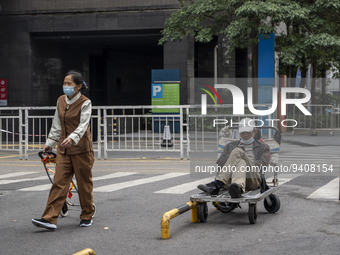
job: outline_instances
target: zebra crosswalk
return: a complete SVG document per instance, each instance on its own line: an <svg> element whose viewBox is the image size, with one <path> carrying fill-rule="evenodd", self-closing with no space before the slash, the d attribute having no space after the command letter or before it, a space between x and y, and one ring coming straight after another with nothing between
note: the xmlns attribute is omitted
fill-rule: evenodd
<svg viewBox="0 0 340 255"><path fill-rule="evenodd" d="M152 183L163 183L160 185L155 185L156 190L150 191L155 194L176 195L182 195L191 192L197 191L197 185L210 182L214 177L207 177L199 179L195 178L194 180L190 178L189 173L177 172L148 175L141 175L140 172L113 172L115 173L106 174L93 177L94 185L94 193L103 193L112 192ZM21 172L9 173L0 175L0 190L7 190L23 192L36 192L49 190L51 187L51 183L45 183L48 181L47 176L37 172L28 171L26 172ZM339 200L339 178L337 177L319 187L307 197L308 199L327 200ZM292 176L284 176L279 178L279 186L285 187L283 186L301 175L294 175ZM42 180L45 180L44 184L41 184ZM162 190L158 188L162 185ZM271 182L270 178L266 181Z"/></svg>

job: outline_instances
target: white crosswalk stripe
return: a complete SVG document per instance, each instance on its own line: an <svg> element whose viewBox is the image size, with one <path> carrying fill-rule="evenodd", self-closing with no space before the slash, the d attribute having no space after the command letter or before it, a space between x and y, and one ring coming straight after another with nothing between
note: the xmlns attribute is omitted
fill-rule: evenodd
<svg viewBox="0 0 340 255"><path fill-rule="evenodd" d="M290 181L299 176L301 176L301 174L295 174L294 176L278 177L278 184L279 186L284 184ZM266 179L266 182L269 184L271 184L273 179L273 177Z"/></svg>
<svg viewBox="0 0 340 255"><path fill-rule="evenodd" d="M0 179L2 179L16 177L25 175L37 173L38 172L15 172L17 173L12 173L0 175Z"/></svg>
<svg viewBox="0 0 340 255"><path fill-rule="evenodd" d="M26 188L19 189L19 191L40 191L49 190L51 188L52 184L50 183L48 184L39 185L35 186Z"/></svg>
<svg viewBox="0 0 340 255"><path fill-rule="evenodd" d="M119 172L115 173L107 175L96 177L93 178L93 181L105 180L115 178L123 177L131 175L136 174L135 172ZM51 188L51 184L46 184L42 185L39 185L27 188L24 188L18 190L20 191L41 191L48 190Z"/></svg>
<svg viewBox="0 0 340 255"><path fill-rule="evenodd" d="M96 181L110 179L115 178L128 176L136 174L136 172L117 172L112 174L96 177L95 177L91 180Z"/></svg>
<svg viewBox="0 0 340 255"><path fill-rule="evenodd" d="M94 192L111 192L126 188L144 184L160 181L185 175L188 175L188 173L169 173L167 174L144 178L136 180L119 183L117 183L109 185L102 186L94 189Z"/></svg>
<svg viewBox="0 0 340 255"><path fill-rule="evenodd" d="M47 179L47 176L38 176L40 177L30 178L17 179L11 180L0 180L0 185L9 184L17 183L22 182L34 181L38 180L42 180Z"/></svg>
<svg viewBox="0 0 340 255"><path fill-rule="evenodd" d="M333 200L338 201L339 199L339 178L336 178L334 179L325 185L315 191L306 198L312 199L325 200Z"/></svg>
<svg viewBox="0 0 340 255"><path fill-rule="evenodd" d="M192 190L196 189L199 184L204 184L212 181L212 177L208 177L210 178L201 179L197 181L186 183L179 185L175 186L165 189L153 192L156 193L175 194L183 194Z"/></svg>

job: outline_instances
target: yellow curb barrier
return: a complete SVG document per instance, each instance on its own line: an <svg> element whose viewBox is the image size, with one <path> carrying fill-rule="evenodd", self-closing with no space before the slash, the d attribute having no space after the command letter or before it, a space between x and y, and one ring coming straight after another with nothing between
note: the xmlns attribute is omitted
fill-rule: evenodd
<svg viewBox="0 0 340 255"><path fill-rule="evenodd" d="M164 213L161 220L161 239L168 239L170 236L169 226L170 224L170 220L187 211L191 209L191 220L194 224L198 222L197 207L198 203L195 201L193 202L189 202L176 208Z"/></svg>
<svg viewBox="0 0 340 255"><path fill-rule="evenodd" d="M74 255L96 255L96 254L92 249L88 248L87 248L83 250L73 254Z"/></svg>

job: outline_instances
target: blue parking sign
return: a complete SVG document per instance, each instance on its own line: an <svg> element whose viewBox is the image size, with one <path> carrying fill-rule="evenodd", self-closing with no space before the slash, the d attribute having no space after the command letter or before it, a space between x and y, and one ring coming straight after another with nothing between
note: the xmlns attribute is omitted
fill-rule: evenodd
<svg viewBox="0 0 340 255"><path fill-rule="evenodd" d="M152 85L152 89L151 94L152 92L152 98L163 98L163 84L157 84L153 83Z"/></svg>

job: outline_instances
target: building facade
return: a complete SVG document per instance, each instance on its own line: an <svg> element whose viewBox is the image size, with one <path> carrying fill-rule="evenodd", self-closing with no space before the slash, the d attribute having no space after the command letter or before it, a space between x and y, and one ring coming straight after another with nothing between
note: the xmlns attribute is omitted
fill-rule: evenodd
<svg viewBox="0 0 340 255"><path fill-rule="evenodd" d="M71 69L81 71L90 87L88 94L95 105L151 105L151 69L180 69L181 81L180 104L190 104L189 85L189 80L194 77L214 77L214 47L220 43L219 37L209 44L199 44L188 38L180 42L173 43L169 42L163 46L158 45L158 40L162 37L160 32L171 13L179 7L177 0L119 0L115 1L101 0L92 1L86 0L30 0L0 0L0 79L6 79L8 90L8 106L42 106L55 105L58 96L62 94L62 84L65 73ZM222 57L223 53L219 53L219 77L248 77L250 58L248 52L236 52L236 56L225 62Z"/></svg>

